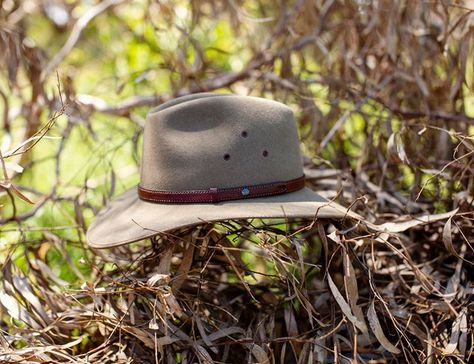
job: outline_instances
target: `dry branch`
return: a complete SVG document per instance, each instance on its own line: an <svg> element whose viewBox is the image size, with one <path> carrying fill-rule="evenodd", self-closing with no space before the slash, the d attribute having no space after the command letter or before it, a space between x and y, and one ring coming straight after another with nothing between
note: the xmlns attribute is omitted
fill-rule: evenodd
<svg viewBox="0 0 474 364"><path fill-rule="evenodd" d="M473 10L470 2L292 0L286 1L192 1L181 7L171 1L126 2L122 0L97 1L84 12L80 1L0 1L0 25L0 40L1 60L6 66L0 72L0 103L3 126L1 159L4 195L0 196L0 239L5 259L2 264L0 360L7 362L164 362L171 363L218 362L308 363L313 362L472 362L473 352L472 267L474 263L474 177L472 93ZM303 140L308 186L364 215L365 223L355 226L329 221L232 221L182 231L111 251L92 251L84 245L84 230L93 215L138 172L139 144L146 109L173 98L197 92L218 90L275 98L295 109ZM134 69L127 55L111 44L127 47L138 43L152 61L142 69ZM65 167L76 163L70 147L80 145L91 152L91 160L76 168L81 180L65 178ZM29 38L36 18L48 26L52 48L34 44ZM47 156L37 156L37 142L47 143L51 135L62 137ZM56 5L68 13L67 19L79 18L59 26L47 13ZM92 64L100 74L96 83L83 86L83 73ZM11 186L20 188L36 205L24 208ZM115 168L122 150L130 151L135 162ZM108 45L95 35L104 30L108 24L114 32ZM216 28L233 42L211 42ZM117 64L128 64L133 75L115 74ZM55 69L60 68L60 89L51 92ZM178 37L175 48L161 44L170 35ZM84 51L82 62L67 56L74 50ZM46 174L53 176L51 185L37 187ZM64 113L65 122L54 123L57 109ZM128 16L142 11L143 19L131 21ZM165 91L155 83L164 79L169 86ZM45 161L52 161L51 168L41 168ZM99 92L110 87L110 95ZM18 147L6 147L8 140Z"/></svg>

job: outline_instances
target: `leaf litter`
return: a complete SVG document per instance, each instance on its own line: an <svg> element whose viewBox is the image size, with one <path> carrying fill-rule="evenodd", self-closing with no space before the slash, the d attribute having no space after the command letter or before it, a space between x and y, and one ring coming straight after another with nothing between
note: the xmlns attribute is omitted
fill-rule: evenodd
<svg viewBox="0 0 474 364"><path fill-rule="evenodd" d="M368 362L410 361L415 358L427 358L428 351L441 361L456 358L468 362L472 343L472 285L464 262L473 256L458 238L460 232L451 230L453 244L459 252L456 256L441 243L436 245L441 257L426 259L433 243L423 224L409 228L410 233L420 233L427 241L414 244L403 233L390 233L384 238L386 245L376 240L381 234L361 225L347 233L349 221L339 223L327 220L290 222L283 231L280 224L245 221L202 226L198 229L183 229L171 239L166 236L156 238L154 244L144 243L112 249L108 259L130 262L117 264L111 271L104 262L96 264L97 278L93 285L86 284L79 288L64 284L56 277L38 269L45 256L28 261L28 275L17 269L10 258L3 266L4 288L11 287L0 295L0 304L15 322L17 333L7 330L2 333L3 348L0 357L5 361L27 358L42 360L110 363L121 359L136 362L212 362L305 363L309 360L330 361L336 357ZM254 244L258 232L258 257L266 263L257 271L245 255ZM314 266L316 245L328 248L328 262L319 255L321 265ZM429 223L433 232L445 229L446 221L432 219ZM327 240L324 244L320 236L323 232ZM25 245L26 255L33 248ZM435 269L436 264L442 264L442 269Z"/></svg>

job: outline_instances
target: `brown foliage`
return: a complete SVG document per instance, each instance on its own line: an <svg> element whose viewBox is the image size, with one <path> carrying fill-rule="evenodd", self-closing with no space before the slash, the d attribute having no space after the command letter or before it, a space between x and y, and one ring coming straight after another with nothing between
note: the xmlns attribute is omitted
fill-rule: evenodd
<svg viewBox="0 0 474 364"><path fill-rule="evenodd" d="M172 30L181 35L177 49L168 51L132 29L119 10L131 4L118 0L100 1L87 7L79 1L9 1L0 1L0 59L3 65L0 86L3 138L19 138L18 145L0 156L2 163L0 234L18 230L21 242L5 247L2 268L0 356L3 362L35 361L70 362L236 362L284 363L331 362L471 362L473 353L472 270L473 260L474 145L473 132L473 43L474 5L472 1L302 0L287 1L193 0L187 5L192 17L183 27L173 1L148 1L143 21L159 35ZM65 192L70 185L61 180L61 160L73 132L83 125L96 144L107 143L96 131L102 115L131 122L135 153L143 122L140 108L153 106L177 96L220 89L278 99L296 110L306 155L306 175L315 189L364 215L366 223L356 227L329 221L295 222L285 225L248 221L230 222L175 232L147 242L103 252L86 249L83 232L90 218L114 192L121 172L111 170L100 202L90 178L72 192ZM73 76L81 71L66 61L72 50L91 46L80 41L100 16L118 19L123 34L154 49L164 61L123 82L130 85L151 70L163 72L171 85L168 93L143 92L112 104L94 94L78 94ZM19 184L19 165L31 170L38 161L32 158L34 147L54 126L63 136L53 157L55 169L41 172L55 175L51 190L46 193ZM240 45L233 50L208 48L194 31L217 19L229 23ZM35 15L49 19L62 43L55 55L28 39L28 20ZM74 210L75 225L44 228L35 219L48 203ZM81 284L69 285L50 268L48 252L55 251ZM222 54L241 51L241 69L231 68L210 56L211 52ZM16 208L18 198L37 202L29 209ZM71 247L84 251L81 261L71 255ZM65 19L55 16L54 5L65 11ZM75 239L60 234L64 228L76 233ZM91 269L87 277L78 267L82 263ZM57 119L65 112L66 123L56 126ZM19 267L14 260L23 255L26 262ZM69 65L56 75L56 67Z"/></svg>

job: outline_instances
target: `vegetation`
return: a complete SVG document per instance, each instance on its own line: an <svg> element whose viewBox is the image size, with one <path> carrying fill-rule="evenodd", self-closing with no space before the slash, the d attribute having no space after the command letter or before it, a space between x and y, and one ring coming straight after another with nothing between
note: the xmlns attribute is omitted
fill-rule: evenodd
<svg viewBox="0 0 474 364"><path fill-rule="evenodd" d="M148 363L247 363L375 362L466 363L473 361L474 167L474 3L470 0L443 1L361 0L178 0L96 1L74 0L0 0L0 116L1 128L0 229L1 273L0 300L0 358L1 362ZM271 98L288 104L297 114L307 177L314 189L363 215L367 222L353 227L349 221L231 221L176 231L173 239L166 236L101 252L86 246L84 234L92 218L112 197L138 183L142 130L147 110L169 99L201 91L229 92Z"/></svg>

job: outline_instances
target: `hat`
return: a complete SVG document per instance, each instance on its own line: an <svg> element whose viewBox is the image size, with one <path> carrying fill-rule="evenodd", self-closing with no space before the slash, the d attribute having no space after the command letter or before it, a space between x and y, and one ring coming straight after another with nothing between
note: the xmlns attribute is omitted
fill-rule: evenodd
<svg viewBox="0 0 474 364"><path fill-rule="evenodd" d="M290 108L278 102L256 97L211 93L200 93L171 100L150 111L147 117L144 133L140 183L111 201L96 217L87 231L87 243L94 248L107 248L133 242L181 227L231 219L264 218L340 218L348 216L359 218L356 214L337 204L329 201L305 186L300 146L293 112Z"/></svg>

